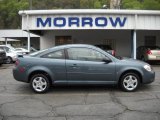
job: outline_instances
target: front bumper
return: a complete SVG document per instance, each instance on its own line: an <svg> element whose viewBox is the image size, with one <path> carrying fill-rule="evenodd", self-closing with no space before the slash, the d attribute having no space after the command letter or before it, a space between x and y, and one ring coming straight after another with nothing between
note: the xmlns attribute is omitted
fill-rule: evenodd
<svg viewBox="0 0 160 120"><path fill-rule="evenodd" d="M150 72L146 71L143 76L143 78L142 83L147 84L151 83L155 81L155 72L153 71Z"/></svg>
<svg viewBox="0 0 160 120"><path fill-rule="evenodd" d="M12 57L12 61L15 62L17 59L17 57Z"/></svg>

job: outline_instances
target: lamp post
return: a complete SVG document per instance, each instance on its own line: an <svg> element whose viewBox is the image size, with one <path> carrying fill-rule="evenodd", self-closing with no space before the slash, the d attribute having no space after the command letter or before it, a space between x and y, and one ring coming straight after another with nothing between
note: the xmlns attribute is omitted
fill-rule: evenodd
<svg viewBox="0 0 160 120"><path fill-rule="evenodd" d="M28 52L30 52L30 36L29 25L28 25L27 29L28 37L27 38L28 48ZM32 0L29 0L29 9L32 10ZM29 24L29 16L27 14L27 25L28 23Z"/></svg>

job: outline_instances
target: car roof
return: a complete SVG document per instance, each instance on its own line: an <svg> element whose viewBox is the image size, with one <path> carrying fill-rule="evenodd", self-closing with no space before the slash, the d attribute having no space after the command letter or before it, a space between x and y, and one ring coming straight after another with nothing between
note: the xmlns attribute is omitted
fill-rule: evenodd
<svg viewBox="0 0 160 120"><path fill-rule="evenodd" d="M0 47L9 47L9 45L0 45Z"/></svg>
<svg viewBox="0 0 160 120"><path fill-rule="evenodd" d="M61 45L50 48L52 50L53 49L57 49L55 48L60 49L73 47L84 47L93 48L97 48L95 46L87 44L67 44L65 45Z"/></svg>

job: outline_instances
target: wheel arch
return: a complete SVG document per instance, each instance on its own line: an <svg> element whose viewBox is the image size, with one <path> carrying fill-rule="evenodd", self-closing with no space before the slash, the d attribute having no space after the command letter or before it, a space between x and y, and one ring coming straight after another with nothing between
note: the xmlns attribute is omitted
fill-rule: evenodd
<svg viewBox="0 0 160 120"><path fill-rule="evenodd" d="M124 75L128 73L134 73L138 75L140 79L140 83L144 82L143 81L142 73L140 71L133 69L128 69L130 70L123 71L120 75L118 80L118 84L120 84L121 79L123 76Z"/></svg>
<svg viewBox="0 0 160 120"><path fill-rule="evenodd" d="M32 70L28 72L28 84L30 81L32 76L36 74L42 74L46 75L47 79L48 78L52 85L53 83L53 77L50 72L51 71L47 70L40 68L42 69L38 68L36 68L32 69Z"/></svg>

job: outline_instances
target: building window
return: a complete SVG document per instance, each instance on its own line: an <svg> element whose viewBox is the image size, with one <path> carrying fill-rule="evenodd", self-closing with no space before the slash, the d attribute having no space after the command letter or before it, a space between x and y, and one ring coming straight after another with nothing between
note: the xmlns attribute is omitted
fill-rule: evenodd
<svg viewBox="0 0 160 120"><path fill-rule="evenodd" d="M111 39L106 39L104 40L103 41L103 45L107 45L111 46L111 48L115 50L116 46L115 47L116 43L115 45L115 40Z"/></svg>
<svg viewBox="0 0 160 120"><path fill-rule="evenodd" d="M55 36L55 45L59 45L68 44L72 44L73 42L72 38L70 37L72 36Z"/></svg>
<svg viewBox="0 0 160 120"><path fill-rule="evenodd" d="M156 46L156 36L145 36L145 46Z"/></svg>

